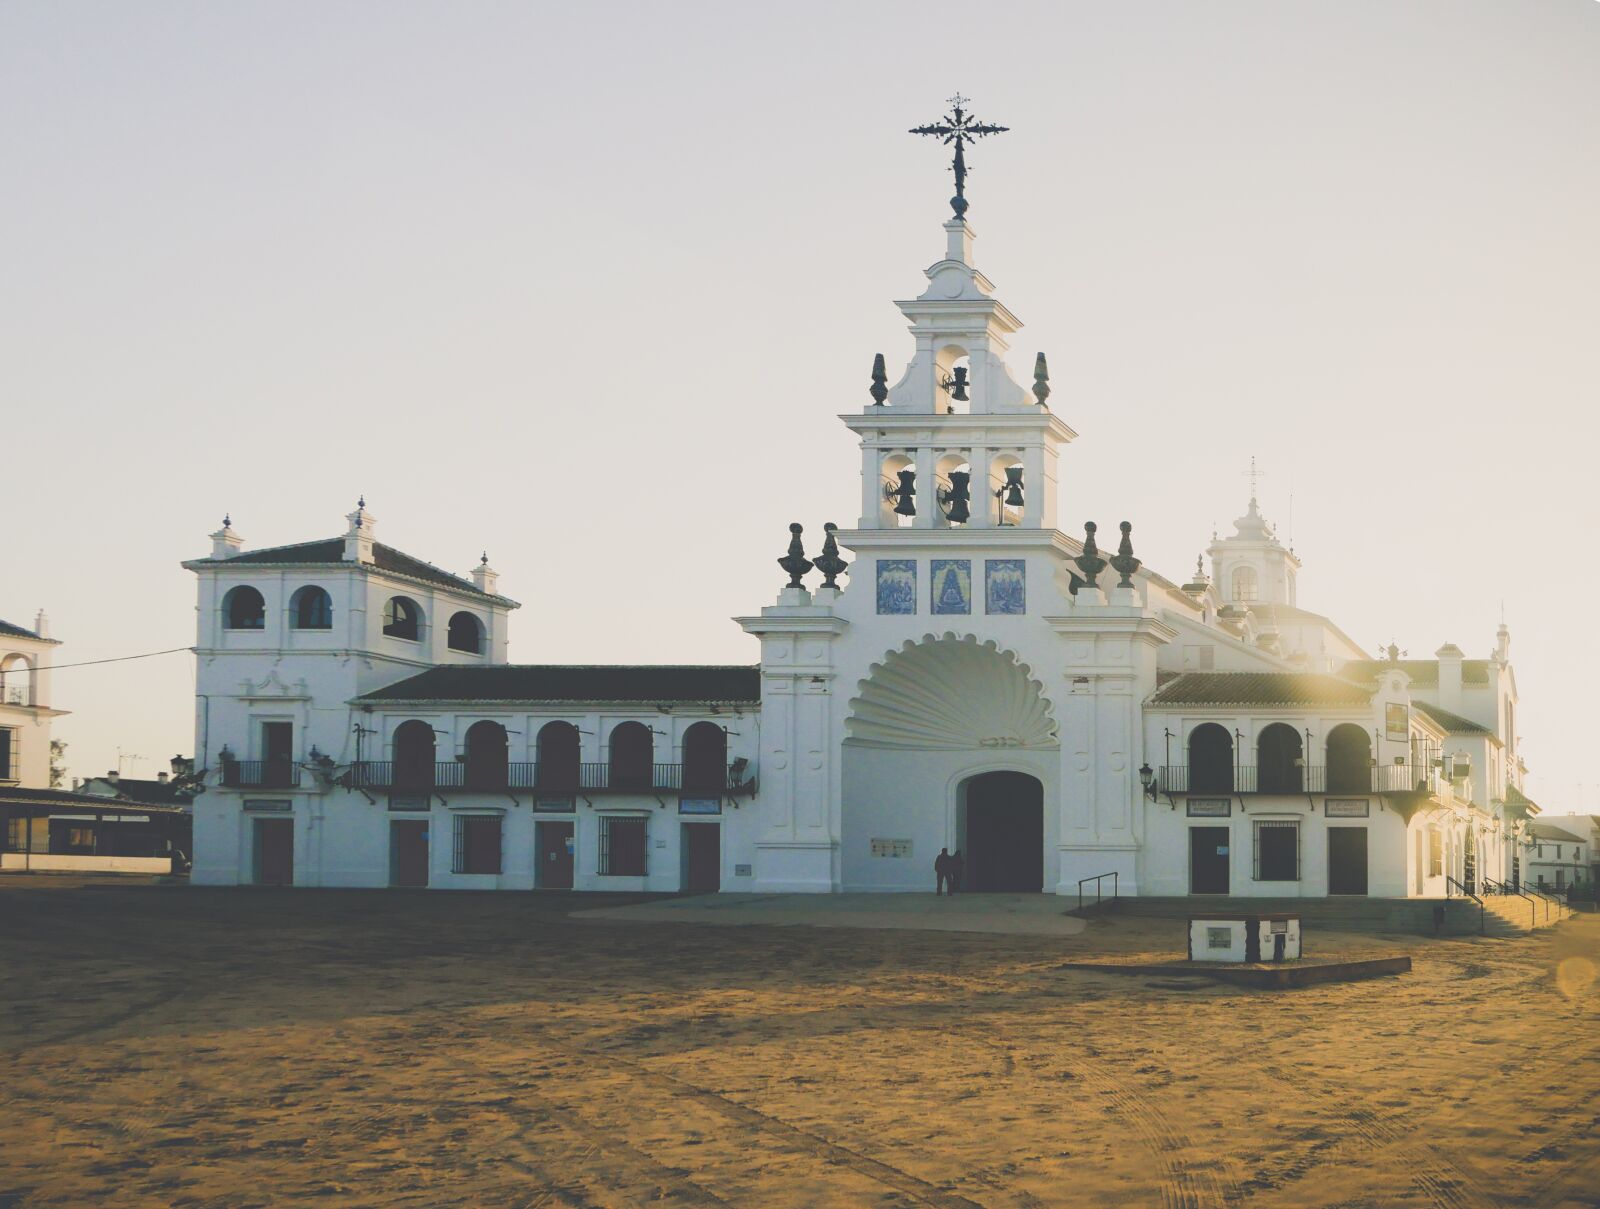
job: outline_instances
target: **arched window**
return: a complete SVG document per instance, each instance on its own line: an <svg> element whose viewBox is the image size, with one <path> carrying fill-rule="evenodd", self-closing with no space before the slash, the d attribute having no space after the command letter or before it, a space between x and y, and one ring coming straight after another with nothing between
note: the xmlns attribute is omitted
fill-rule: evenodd
<svg viewBox="0 0 1600 1209"><path fill-rule="evenodd" d="M27 656L17 653L0 659L0 704L17 705L35 705L35 669Z"/></svg>
<svg viewBox="0 0 1600 1209"><path fill-rule="evenodd" d="M1189 793L1194 794L1232 793L1234 788L1233 746L1232 737L1227 729L1215 723L1205 723L1195 728L1188 740L1189 768Z"/></svg>
<svg viewBox="0 0 1600 1209"><path fill-rule="evenodd" d="M385 636L415 641L420 639L422 618L421 608L411 598L397 596L389 599L385 606L382 631Z"/></svg>
<svg viewBox="0 0 1600 1209"><path fill-rule="evenodd" d="M505 790L508 786L508 740L505 728L499 723L487 720L474 723L465 734L465 784L468 789L481 790Z"/></svg>
<svg viewBox="0 0 1600 1209"><path fill-rule="evenodd" d="M262 595L256 588L246 585L239 585L229 590L223 599L222 610L224 628L239 630L260 630L265 628L265 603Z"/></svg>
<svg viewBox="0 0 1600 1209"><path fill-rule="evenodd" d="M683 740L683 790L690 792L710 792L721 793L726 787L727 768L726 733L720 725L707 721L693 723L685 732Z"/></svg>
<svg viewBox="0 0 1600 1209"><path fill-rule="evenodd" d="M409 720L397 726L393 738L393 786L402 791L428 791L435 787L436 751L435 732L430 724L419 720Z"/></svg>
<svg viewBox="0 0 1600 1209"><path fill-rule="evenodd" d="M537 754L536 781L538 788L557 792L574 792L579 786L580 760L580 736L576 727L564 721L551 721L541 728L536 740Z"/></svg>
<svg viewBox="0 0 1600 1209"><path fill-rule="evenodd" d="M1259 595L1258 575L1255 568L1250 566L1240 566L1234 569L1231 579L1232 591L1231 599L1236 602L1252 602L1257 600Z"/></svg>
<svg viewBox="0 0 1600 1209"><path fill-rule="evenodd" d="M652 787L653 759L653 734L647 726L634 720L619 724L612 730L610 740L610 788L617 789L648 790Z"/></svg>
<svg viewBox="0 0 1600 1209"><path fill-rule="evenodd" d="M319 586L307 585L296 590L290 600L291 627L295 629L331 629L333 622L331 597L328 592Z"/></svg>
<svg viewBox="0 0 1600 1209"><path fill-rule="evenodd" d="M1264 728L1259 735L1257 747L1257 789L1263 793L1297 794L1303 791L1303 746L1300 731L1294 727L1283 723L1273 723Z"/></svg>
<svg viewBox="0 0 1600 1209"><path fill-rule="evenodd" d="M1338 794L1346 793L1365 794L1373 791L1373 776L1371 758L1371 738L1363 727L1345 722L1333 728L1328 734L1326 744L1327 792Z"/></svg>
<svg viewBox="0 0 1600 1209"><path fill-rule="evenodd" d="M453 615L448 623L447 644L450 649L475 654L481 654L483 645L483 625L475 615L463 611Z"/></svg>

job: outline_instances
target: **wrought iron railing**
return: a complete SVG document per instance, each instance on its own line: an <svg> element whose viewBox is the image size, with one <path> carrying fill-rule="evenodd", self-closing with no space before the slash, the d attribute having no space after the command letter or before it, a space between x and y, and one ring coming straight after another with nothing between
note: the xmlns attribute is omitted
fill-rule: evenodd
<svg viewBox="0 0 1600 1209"><path fill-rule="evenodd" d="M294 788L300 786L301 770L295 762L289 759L242 761L228 760L221 763L222 785L231 788Z"/></svg>
<svg viewBox="0 0 1600 1209"><path fill-rule="evenodd" d="M662 763L630 767L599 762L571 763L547 761L543 762L475 763L471 760L417 764L392 761L357 761L346 774L349 787L420 792L448 788L475 792L538 791L553 793L599 792L622 793L681 792L737 796L755 792L754 775L742 767L737 777L732 769L702 769L679 763Z"/></svg>
<svg viewBox="0 0 1600 1209"><path fill-rule="evenodd" d="M0 703L15 706L30 706L34 704L34 695L32 685L25 683L0 683Z"/></svg>
<svg viewBox="0 0 1600 1209"><path fill-rule="evenodd" d="M1429 765L1400 764L1355 766L1304 765L1289 767L1234 765L1221 768L1187 765L1168 765L1161 768L1158 783L1159 791L1170 794L1374 794L1443 793L1446 784Z"/></svg>

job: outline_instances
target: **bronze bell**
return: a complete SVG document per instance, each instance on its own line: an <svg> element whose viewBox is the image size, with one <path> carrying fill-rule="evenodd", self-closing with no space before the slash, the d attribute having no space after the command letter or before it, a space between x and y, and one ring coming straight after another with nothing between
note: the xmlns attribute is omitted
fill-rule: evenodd
<svg viewBox="0 0 1600 1209"><path fill-rule="evenodd" d="M969 369L965 367L958 366L953 369L953 380L951 386L951 398L956 401L968 401L967 384Z"/></svg>
<svg viewBox="0 0 1600 1209"><path fill-rule="evenodd" d="M945 497L945 501L948 505L947 518L950 523L967 523L971 517L969 504L970 496L970 472L952 471L949 475L950 487Z"/></svg>
<svg viewBox="0 0 1600 1209"><path fill-rule="evenodd" d="M916 509L914 501L916 472L912 470L900 470L898 474L900 485L893 493L897 501L893 512L903 516L916 516Z"/></svg>
<svg viewBox="0 0 1600 1209"><path fill-rule="evenodd" d="M1021 507L1024 502L1022 487L1023 468L1018 466L1005 467L1004 503L1012 507Z"/></svg>

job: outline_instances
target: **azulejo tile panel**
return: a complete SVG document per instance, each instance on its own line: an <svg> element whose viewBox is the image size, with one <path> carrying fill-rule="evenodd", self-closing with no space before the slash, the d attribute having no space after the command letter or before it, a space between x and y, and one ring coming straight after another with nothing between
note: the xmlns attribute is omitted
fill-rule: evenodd
<svg viewBox="0 0 1600 1209"><path fill-rule="evenodd" d="M971 594L972 590L972 569L970 560L932 559L930 566L931 610L932 614L969 614L972 610Z"/></svg>
<svg viewBox="0 0 1600 1209"><path fill-rule="evenodd" d="M1026 610L1026 596L1025 559L988 559L985 563L986 610L988 614L1024 614Z"/></svg>
<svg viewBox="0 0 1600 1209"><path fill-rule="evenodd" d="M895 614L914 615L916 611L917 589L917 565L914 559L878 559L876 569L876 590L877 610L878 614Z"/></svg>

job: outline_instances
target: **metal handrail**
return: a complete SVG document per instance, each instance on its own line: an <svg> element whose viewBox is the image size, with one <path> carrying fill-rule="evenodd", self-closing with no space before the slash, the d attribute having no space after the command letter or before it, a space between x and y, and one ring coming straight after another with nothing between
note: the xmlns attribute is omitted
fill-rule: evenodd
<svg viewBox="0 0 1600 1209"><path fill-rule="evenodd" d="M1114 904L1119 898L1119 887L1118 874L1115 870L1107 873L1079 879L1078 884L1078 911L1083 911L1084 887L1086 883L1093 882L1096 886L1096 901L1094 905L1095 909L1099 908L1104 900L1102 890L1103 879L1110 877L1113 882L1113 892L1111 900Z"/></svg>
<svg viewBox="0 0 1600 1209"><path fill-rule="evenodd" d="M1480 912L1480 935L1486 934L1485 904L1479 896L1466 888L1463 884L1451 875L1446 875L1446 898L1450 898L1451 887L1457 890L1465 897L1469 898L1478 905Z"/></svg>
<svg viewBox="0 0 1600 1209"><path fill-rule="evenodd" d="M1484 886L1487 891L1506 897L1516 896L1521 898L1529 904L1531 914L1530 927L1536 927L1538 922L1538 908L1534 900L1520 889L1516 888L1505 882L1484 879Z"/></svg>
<svg viewBox="0 0 1600 1209"><path fill-rule="evenodd" d="M1523 888L1537 899L1545 904L1545 913L1544 917L1547 923L1550 917L1550 907L1553 903L1557 909L1557 918L1560 919L1560 910L1562 905L1559 900L1541 890L1536 885L1530 886L1523 882Z"/></svg>

